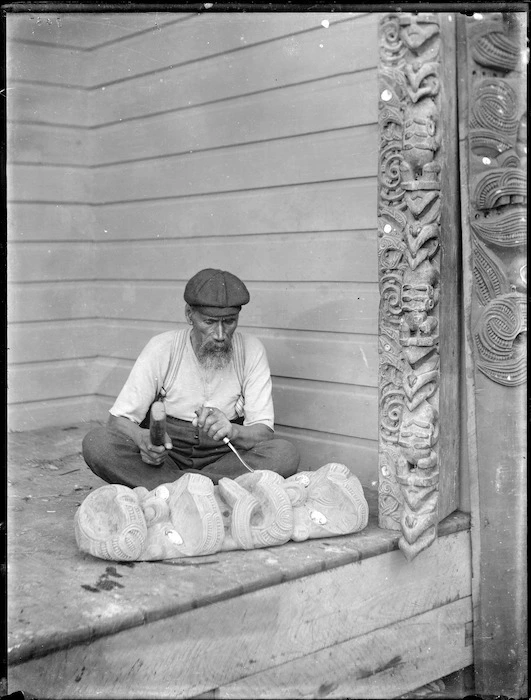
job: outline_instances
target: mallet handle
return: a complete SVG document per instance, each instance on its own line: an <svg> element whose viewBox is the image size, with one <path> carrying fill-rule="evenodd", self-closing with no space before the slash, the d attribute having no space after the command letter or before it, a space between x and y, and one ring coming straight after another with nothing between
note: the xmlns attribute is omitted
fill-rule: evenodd
<svg viewBox="0 0 531 700"><path fill-rule="evenodd" d="M162 401L157 401L152 404L150 416L150 440L152 445L157 446L164 445L166 432L166 413L164 405Z"/></svg>

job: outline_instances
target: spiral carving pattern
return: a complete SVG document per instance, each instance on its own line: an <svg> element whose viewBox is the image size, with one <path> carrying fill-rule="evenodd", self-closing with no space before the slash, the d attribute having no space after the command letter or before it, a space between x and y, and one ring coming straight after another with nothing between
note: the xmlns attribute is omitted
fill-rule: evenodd
<svg viewBox="0 0 531 700"><path fill-rule="evenodd" d="M526 349L522 334L527 331L527 308L525 296L521 294L507 294L494 299L488 304L479 320L475 336L479 356L478 363L478 368L492 380L505 386L516 386L526 382Z"/></svg>

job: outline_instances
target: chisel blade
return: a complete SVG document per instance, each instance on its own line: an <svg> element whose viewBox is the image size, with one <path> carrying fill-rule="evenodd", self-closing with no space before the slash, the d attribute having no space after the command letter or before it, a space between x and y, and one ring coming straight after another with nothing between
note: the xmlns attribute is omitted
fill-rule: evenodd
<svg viewBox="0 0 531 700"><path fill-rule="evenodd" d="M251 472L252 472L256 471L250 467L242 458L236 449L227 437L226 437L222 439L224 443L229 446L229 447L238 458L245 468Z"/></svg>

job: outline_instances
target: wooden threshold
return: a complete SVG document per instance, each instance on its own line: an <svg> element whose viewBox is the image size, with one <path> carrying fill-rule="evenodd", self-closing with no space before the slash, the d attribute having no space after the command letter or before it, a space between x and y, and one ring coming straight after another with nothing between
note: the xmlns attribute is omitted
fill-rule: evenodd
<svg viewBox="0 0 531 700"><path fill-rule="evenodd" d="M192 697L211 692L212 697L342 697L358 688L364 693L349 697L393 697L471 664L472 647L467 625L471 623L469 523L468 515L456 512L441 523L438 542L410 564L398 550L398 533L376 527L376 493L367 492L372 512L368 528L355 535L289 544L279 547L157 562L117 563L94 559L77 551L73 531L73 516L83 497L103 483L88 470L79 453L80 440L91 425L69 429L42 430L11 435L9 453L9 559L8 632L9 692L20 690L45 698L137 698Z"/></svg>

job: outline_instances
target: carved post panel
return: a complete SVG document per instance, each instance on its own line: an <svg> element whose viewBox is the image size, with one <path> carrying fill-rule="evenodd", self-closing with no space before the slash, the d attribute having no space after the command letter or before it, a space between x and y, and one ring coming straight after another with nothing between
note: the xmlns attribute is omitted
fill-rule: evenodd
<svg viewBox="0 0 531 700"><path fill-rule="evenodd" d="M459 18L459 83L464 271L468 425L472 518L474 630L474 657L477 693L527 698L526 683L527 636L526 627L526 426L525 403L526 379L527 286L526 257L527 223L526 125L527 119L525 28L526 12L481 13Z"/></svg>
<svg viewBox="0 0 531 700"><path fill-rule="evenodd" d="M434 542L438 521L456 509L459 432L459 325L458 270L460 259L455 60L455 16L447 13L383 13L379 27L379 132L380 136L378 216L380 309L379 323L379 526L401 530L399 546L409 560Z"/></svg>

